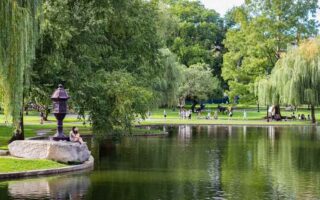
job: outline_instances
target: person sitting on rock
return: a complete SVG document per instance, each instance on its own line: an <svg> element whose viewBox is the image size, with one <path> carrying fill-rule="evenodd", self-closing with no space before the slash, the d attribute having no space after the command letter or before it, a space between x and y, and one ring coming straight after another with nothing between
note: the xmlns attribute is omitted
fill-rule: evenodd
<svg viewBox="0 0 320 200"><path fill-rule="evenodd" d="M71 142L80 142L78 143L82 144L84 143L82 138L81 137L77 127L74 126L70 132L70 133L69 137Z"/></svg>

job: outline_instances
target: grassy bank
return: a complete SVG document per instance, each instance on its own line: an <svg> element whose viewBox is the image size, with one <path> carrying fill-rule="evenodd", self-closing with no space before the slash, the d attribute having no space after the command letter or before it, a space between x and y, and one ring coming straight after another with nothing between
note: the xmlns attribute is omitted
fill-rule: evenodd
<svg viewBox="0 0 320 200"><path fill-rule="evenodd" d="M311 125L311 121L294 120L290 120L274 121L269 122L265 119L266 115L266 108L261 108L259 113L253 106L245 108L241 106L234 109L232 118L230 120L227 114L218 113L218 120L213 119L214 111L215 113L217 105L208 105L206 110L199 116L195 113L192 114L192 120L181 119L178 109L173 110L171 109L158 109L151 111L151 115L148 119L144 120L140 120L137 124L146 125L174 124L219 124L242 125ZM301 108L295 111L295 116L298 117L298 114L303 114L307 117L310 112L307 108ZM286 111L282 109L281 115L289 117L294 113L291 111ZM319 119L320 117L320 111L318 108L316 111L316 118ZM206 119L206 116L208 116L208 111L212 115L210 120ZM243 117L244 109L247 113L247 117L245 120ZM165 110L167 114L167 118L165 120L163 114L164 110Z"/></svg>
<svg viewBox="0 0 320 200"><path fill-rule="evenodd" d="M165 119L156 119L154 120L146 120L141 122L140 125L177 125L181 124L186 125L254 125L259 126L276 125L280 125L278 126L285 125L312 125L311 122L305 121L282 121L280 122L276 121L268 122L265 120L212 120L198 119L200 120L195 119L191 120L171 119L163 120Z"/></svg>
<svg viewBox="0 0 320 200"><path fill-rule="evenodd" d="M234 109L233 116L230 121L228 115L220 113L218 113L218 120L209 119L211 120L204 119L210 111L212 117L217 108L217 104L206 105L206 109L201 116L197 116L194 112L191 120L181 119L179 115L179 109L158 109L152 110L150 118L143 121L139 120L135 125L155 125L170 124L174 125L179 124L200 124L239 125L311 125L310 121L291 120L278 122L268 122L264 119L266 115L266 107L261 107L259 113L255 105L247 106L249 105L239 105ZM24 117L25 127L25 137L32 137L37 136L37 132L44 130L52 130L47 134L53 135L56 129L56 121L53 115L49 116L48 121L41 125L39 114L36 112L30 112L29 115ZM90 125L84 126L80 120L78 120L76 115L68 115L64 121L65 132L68 133L72 126L78 126L82 135L92 134ZM7 149L8 142L12 135L13 130L11 127L4 125L4 116L0 114L0 149ZM135 128L133 131L133 135L150 134L161 134L162 131L142 129ZM311 112L305 107L300 107L295 113L296 117L300 114L307 116ZM290 111L286 111L283 107L280 113L284 116L291 116L292 112ZM316 118L320 120L320 110L319 107L316 111ZM247 113L247 119L243 120L243 112L245 109ZM163 111L166 110L167 118L164 120ZM186 108L190 109L190 106Z"/></svg>
<svg viewBox="0 0 320 200"><path fill-rule="evenodd" d="M0 157L0 173L17 172L34 170L49 169L59 168L67 166L68 165L61 164L53 161L47 160L36 160L22 159L7 157Z"/></svg>

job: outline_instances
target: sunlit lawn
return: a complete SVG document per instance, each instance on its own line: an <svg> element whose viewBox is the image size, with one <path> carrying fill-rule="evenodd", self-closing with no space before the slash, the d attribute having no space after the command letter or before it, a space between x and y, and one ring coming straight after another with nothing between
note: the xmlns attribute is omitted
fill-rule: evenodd
<svg viewBox="0 0 320 200"><path fill-rule="evenodd" d="M228 114L218 113L218 120L213 119L209 120L205 119L209 111L212 119L215 111L216 111L217 105L206 105L205 111L199 116L195 113L192 114L192 120L181 119L179 113L179 109L171 110L173 109L161 109L152 110L150 118L140 123L145 124L255 124L259 125L276 124L282 125L283 124L291 124L300 125L311 124L311 121L291 120L285 121L285 120L278 122L273 121L268 123L265 119L266 115L266 107L260 108L260 112L257 112L256 106L250 106L245 108L242 106L238 107L233 111L233 115L231 119L229 119ZM296 118L299 114L303 114L307 117L310 112L311 111L304 107L305 108L299 108L295 113ZM291 111L286 111L283 107L281 110L281 115L290 117L293 112ZM316 118L319 119L320 117L320 111L318 108L316 111ZM243 113L245 109L247 113L247 118L243 120ZM165 110L168 115L165 121L163 114Z"/></svg>
<svg viewBox="0 0 320 200"><path fill-rule="evenodd" d="M0 157L0 173L14 172L25 171L35 170L48 169L59 168L67 166L63 164L48 160L35 160L23 159L7 157Z"/></svg>

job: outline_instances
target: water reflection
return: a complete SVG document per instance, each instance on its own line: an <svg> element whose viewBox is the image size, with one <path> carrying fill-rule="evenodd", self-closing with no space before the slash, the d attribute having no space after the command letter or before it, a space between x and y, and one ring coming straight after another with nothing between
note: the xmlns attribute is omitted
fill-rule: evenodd
<svg viewBox="0 0 320 200"><path fill-rule="evenodd" d="M191 126L181 125L183 126L179 126L178 129L178 136L180 140L186 141L190 141L190 140L192 136L192 130Z"/></svg>
<svg viewBox="0 0 320 200"><path fill-rule="evenodd" d="M110 140L99 143L91 141L92 151L96 159L95 171L88 174L16 181L0 184L0 199L44 199L54 197L61 199L154 199L304 199L320 199L320 127L280 127L268 126L264 127L228 126L209 126L187 126L167 127L168 137L132 137L124 138L116 144Z"/></svg>
<svg viewBox="0 0 320 200"><path fill-rule="evenodd" d="M51 177L33 179L19 180L7 182L8 190L8 197L15 199L72 199L76 200L80 199L84 199L85 195L87 192L91 184L89 176L79 175Z"/></svg>

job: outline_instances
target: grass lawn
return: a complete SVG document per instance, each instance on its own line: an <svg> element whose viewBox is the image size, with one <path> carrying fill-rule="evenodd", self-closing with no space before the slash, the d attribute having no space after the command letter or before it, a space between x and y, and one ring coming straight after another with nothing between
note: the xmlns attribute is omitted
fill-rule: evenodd
<svg viewBox="0 0 320 200"><path fill-rule="evenodd" d="M151 117L140 123L143 125L148 125L171 124L221 124L250 125L309 125L312 123L309 121L291 120L285 121L275 122L277 121L268 122L264 119L266 115L266 107L260 108L260 112L257 112L256 106L250 106L245 108L241 106L234 109L233 114L232 120L228 120L228 115L220 113L218 113L218 120L210 120L204 119L210 111L212 118L215 110L216 112L217 105L206 105L206 110L199 118L194 112L192 115L192 120L180 119L179 113L179 109L172 110L172 109L157 109L151 111ZM307 116L311 112L305 107L298 109L295 113L296 118L300 114ZM285 111L282 107L281 112L281 116L290 116L294 112L289 111ZM316 118L320 120L320 109L316 109ZM245 121L243 118L243 111L246 110L247 114L247 118ZM165 121L163 114L164 110L166 110L167 115L167 119Z"/></svg>
<svg viewBox="0 0 320 200"><path fill-rule="evenodd" d="M53 161L47 160L36 160L22 159L7 157L0 157L0 173L17 172L34 170L49 169L65 167L68 165L58 163Z"/></svg>
<svg viewBox="0 0 320 200"><path fill-rule="evenodd" d="M276 121L268 122L265 120L218 120L194 119L190 120L172 119L168 119L166 120L162 119L158 119L156 120L146 120L141 122L140 125L164 125L162 124L171 125L181 125L179 124L188 125L217 125L255 125L259 126L274 125L312 125L311 122L305 121L279 121L281 122Z"/></svg>

